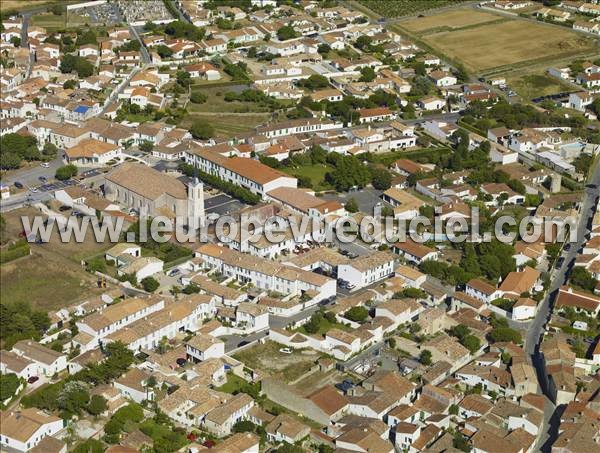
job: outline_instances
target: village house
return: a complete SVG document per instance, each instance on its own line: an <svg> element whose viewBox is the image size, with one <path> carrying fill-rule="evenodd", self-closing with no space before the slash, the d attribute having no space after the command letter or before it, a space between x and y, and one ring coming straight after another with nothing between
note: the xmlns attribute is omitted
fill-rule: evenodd
<svg viewBox="0 0 600 453"><path fill-rule="evenodd" d="M38 445L48 436L52 436L63 430L63 420L53 415L49 415L39 409L33 408L26 408L28 409L4 411L0 413L0 444L5 448L22 452L26 452L31 450Z"/></svg>
<svg viewBox="0 0 600 453"><path fill-rule="evenodd" d="M67 356L60 352L55 351L33 340L21 340L13 345L12 352L19 356L31 361L37 365L37 371L36 375L42 375L49 377L59 373L67 368Z"/></svg>
<svg viewBox="0 0 600 453"><path fill-rule="evenodd" d="M392 247L392 252L403 257L407 262L418 265L427 260L437 260L439 256L439 251L419 243L417 243L409 239L408 240L395 243Z"/></svg>

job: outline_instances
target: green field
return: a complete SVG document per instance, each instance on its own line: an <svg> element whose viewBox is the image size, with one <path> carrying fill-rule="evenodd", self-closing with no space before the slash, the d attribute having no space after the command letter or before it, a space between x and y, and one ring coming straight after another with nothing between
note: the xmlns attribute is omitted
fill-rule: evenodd
<svg viewBox="0 0 600 453"><path fill-rule="evenodd" d="M332 170L332 167L322 164L316 164L312 165L308 165L299 167L286 167L281 170L296 177L305 177L311 180L312 189L316 191L320 191L332 189L332 188L325 180L325 175Z"/></svg>
<svg viewBox="0 0 600 453"><path fill-rule="evenodd" d="M384 17L397 17L411 15L421 12L433 9L450 6L466 1L467 0L359 0L359 3L378 14Z"/></svg>
<svg viewBox="0 0 600 453"><path fill-rule="evenodd" d="M510 88L516 92L525 100L530 100L537 97L560 93L572 90L571 86L558 80L558 79L546 74L526 74L524 75L512 75L507 77L507 82Z"/></svg>

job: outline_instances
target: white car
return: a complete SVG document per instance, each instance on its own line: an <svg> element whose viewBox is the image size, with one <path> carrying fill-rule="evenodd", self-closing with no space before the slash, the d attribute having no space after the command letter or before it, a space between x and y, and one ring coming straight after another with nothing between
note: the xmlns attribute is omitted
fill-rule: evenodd
<svg viewBox="0 0 600 453"><path fill-rule="evenodd" d="M289 348L282 348L279 350L281 353L288 354L292 354L292 350Z"/></svg>
<svg viewBox="0 0 600 453"><path fill-rule="evenodd" d="M46 162L42 162L40 165L41 167L46 168L50 168L50 164Z"/></svg>

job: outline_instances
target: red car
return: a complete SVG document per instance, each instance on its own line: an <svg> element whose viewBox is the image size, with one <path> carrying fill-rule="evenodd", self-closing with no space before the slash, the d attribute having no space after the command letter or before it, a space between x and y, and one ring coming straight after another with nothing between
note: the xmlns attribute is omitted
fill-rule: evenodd
<svg viewBox="0 0 600 453"><path fill-rule="evenodd" d="M39 377L35 376L30 376L32 377L28 378L27 382L30 384L32 384L39 380Z"/></svg>

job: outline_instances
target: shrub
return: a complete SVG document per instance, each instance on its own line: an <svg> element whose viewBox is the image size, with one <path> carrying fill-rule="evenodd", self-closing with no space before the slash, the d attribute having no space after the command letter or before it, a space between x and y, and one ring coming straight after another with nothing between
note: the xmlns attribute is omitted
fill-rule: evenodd
<svg viewBox="0 0 600 453"><path fill-rule="evenodd" d="M190 100L192 103L199 104L205 103L208 99L206 95L200 92L195 91L194 93L193 91L190 97Z"/></svg>
<svg viewBox="0 0 600 453"><path fill-rule="evenodd" d="M78 174L78 170L76 166L72 164L67 164L69 165L62 166L57 169L55 175L56 179L60 180L61 181L67 180L72 178Z"/></svg>
<svg viewBox="0 0 600 453"><path fill-rule="evenodd" d="M156 279L151 276L149 276L142 279L141 284L145 291L149 292L153 292L157 289L159 288L160 284Z"/></svg>

